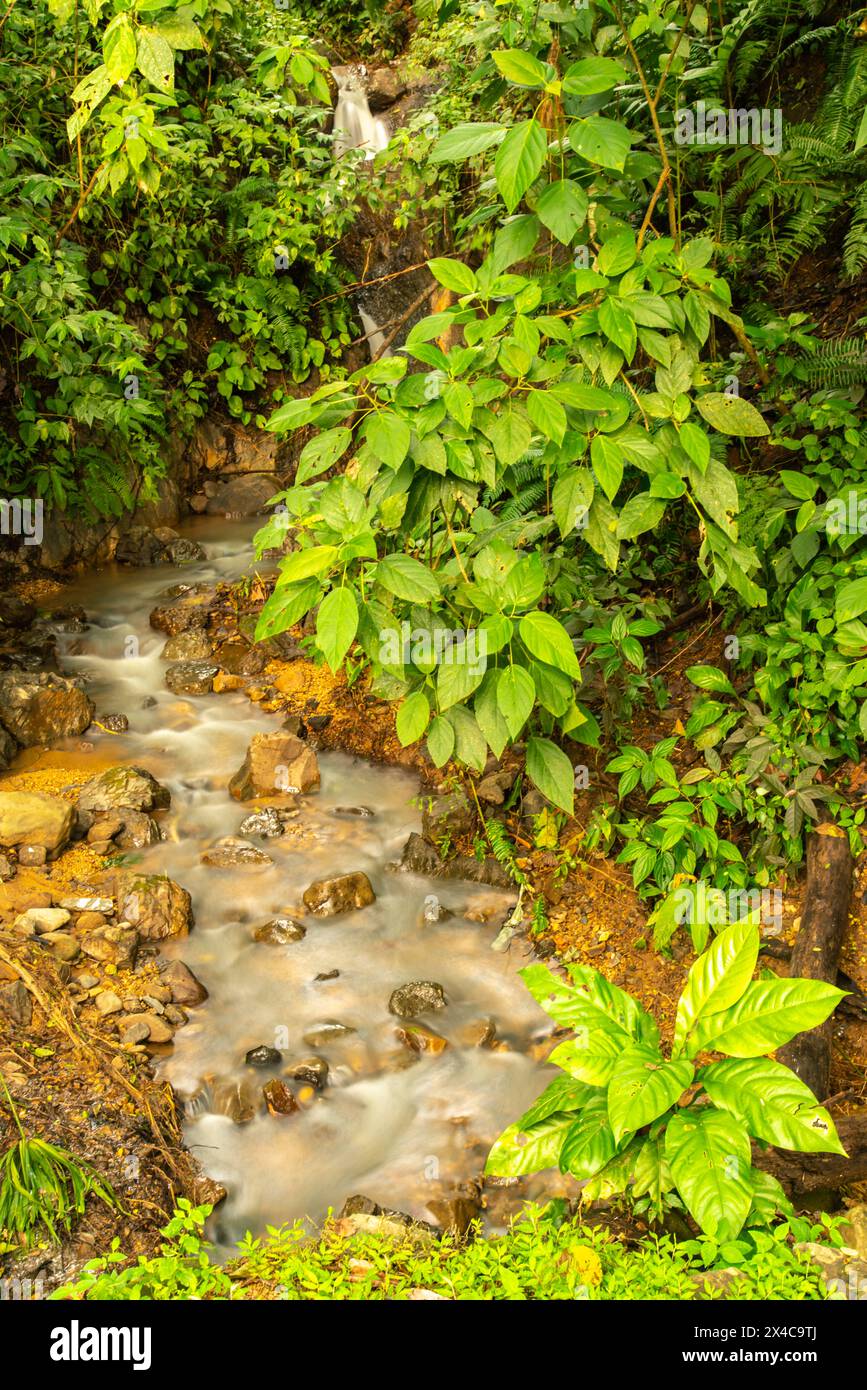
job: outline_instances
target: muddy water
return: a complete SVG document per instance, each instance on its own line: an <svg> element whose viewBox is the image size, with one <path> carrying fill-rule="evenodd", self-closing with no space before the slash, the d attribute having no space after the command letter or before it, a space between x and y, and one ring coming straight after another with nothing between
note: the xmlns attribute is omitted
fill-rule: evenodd
<svg viewBox="0 0 867 1390"><path fill-rule="evenodd" d="M164 841L128 858L149 870L165 872L192 892L196 926L191 938L167 948L187 961L211 992L159 1064L188 1104L187 1139L208 1172L230 1189L216 1224L220 1240L302 1216L317 1220L356 1191L429 1220L428 1203L480 1171L487 1145L533 1099L550 1073L526 1054L550 1027L515 975L526 958L520 941L504 953L491 949L507 898L493 890L388 872L409 833L419 827L416 778L336 753L321 753L322 791L298 800L298 814L281 839L251 840L274 861L263 867L223 869L203 865L201 854L223 836L235 835L250 808L232 800L225 789L254 733L279 727L279 718L261 713L240 693L181 699L166 691L160 654L165 639L148 626L148 614L168 584L238 577L251 562L251 523L199 521L186 532L204 544L208 560L184 569L110 569L81 581L67 599L84 605L91 625L86 633L61 638L65 666L86 678L98 710L121 711L131 720L128 734L97 739L94 756L143 764L172 789L172 808L163 815ZM271 1073L244 1066L245 1052L260 1043L280 1049L285 1069L311 1053L324 1058L330 1067L326 1089L301 1095L301 1112L281 1119L262 1111L242 1125L225 1113L233 1086L256 1098ZM378 897L374 906L333 920L306 919L305 939L282 947L254 942L252 931L277 913L303 914L302 891L313 879L356 870L367 872ZM418 979L440 982L449 1006L423 1019L451 1044L438 1057L410 1055L397 1039L387 1002L396 986ZM503 1050L466 1046L462 1030L485 1019L493 1020ZM354 1031L312 1046L303 1036L325 1022L339 1022ZM425 902L433 896L455 915L437 922L424 921ZM465 917L481 906L502 909L494 923L480 924ZM349 815L340 809L361 807L373 815Z"/></svg>

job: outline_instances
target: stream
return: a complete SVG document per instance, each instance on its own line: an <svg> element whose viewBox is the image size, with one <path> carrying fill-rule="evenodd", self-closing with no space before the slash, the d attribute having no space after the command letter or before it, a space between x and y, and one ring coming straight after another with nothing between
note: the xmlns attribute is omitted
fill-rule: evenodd
<svg viewBox="0 0 867 1390"><path fill-rule="evenodd" d="M169 585L238 578L251 565L254 522L199 518L183 530L205 547L207 559L182 569L109 567L75 581L63 598L86 609L88 630L58 637L64 669L84 677L98 710L119 710L130 718L127 733L95 739L94 758L143 765L171 790L172 804L161 816L163 840L125 860L168 875L191 892L196 926L188 939L164 943L164 953L184 959L210 992L157 1064L186 1104L185 1138L207 1173L225 1185L229 1194L212 1222L218 1244L300 1217L316 1222L355 1192L430 1221L429 1202L448 1198L481 1173L488 1144L531 1103L551 1074L535 1057L551 1026L516 976L529 954L520 937L505 951L490 949L511 899L495 889L389 871L409 834L420 827L417 778L337 752L320 752L321 791L297 799L298 813L281 838L248 837L273 863L220 869L202 863L203 851L233 834L256 804L232 801L226 789L254 734L279 728L280 716L264 714L240 692L180 699L164 687L163 636L150 628L147 616ZM398 1040L388 1001L394 988L419 979L442 984L448 1006L419 1018L449 1042L440 1055L417 1055ZM358 870L366 872L377 895L374 905L325 921L306 915L300 897L312 880ZM253 940L252 932L275 915L287 913L304 921L305 938L279 947ZM298 1112L272 1116L260 1101L262 1084L283 1074L299 1099ZM319 1090L291 1078L296 1063L312 1054L328 1062L327 1084ZM262 1044L280 1049L283 1063L270 1071L244 1065L247 1050ZM499 1227L506 1207L534 1190L496 1188L488 1222ZM431 921L432 899L455 915ZM254 1116L238 1124L239 1097ZM475 1045L491 1021L494 1041ZM467 919L486 910L497 914L488 922Z"/></svg>

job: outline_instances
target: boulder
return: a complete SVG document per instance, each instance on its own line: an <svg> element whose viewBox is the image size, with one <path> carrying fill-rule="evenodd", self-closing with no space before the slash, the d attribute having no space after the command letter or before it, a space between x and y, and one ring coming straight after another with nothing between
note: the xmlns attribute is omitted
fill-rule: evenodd
<svg viewBox="0 0 867 1390"><path fill-rule="evenodd" d="M392 105L408 91L406 83L398 72L391 67L383 66L369 71L365 81L365 89L371 113L379 113Z"/></svg>
<svg viewBox="0 0 867 1390"><path fill-rule="evenodd" d="M367 876L362 871L313 882L305 891L303 897L304 904L313 915L321 917L332 917L349 911L361 909L375 902L375 894Z"/></svg>
<svg viewBox="0 0 867 1390"><path fill-rule="evenodd" d="M129 720L127 716L118 712L102 712L97 715L94 722L105 731L113 733L121 733L126 732L129 728Z"/></svg>
<svg viewBox="0 0 867 1390"><path fill-rule="evenodd" d="M81 948L78 939L70 933L61 931L56 931L42 935L39 939L39 945L50 951L53 956L62 961L69 962L76 960L80 954Z"/></svg>
<svg viewBox="0 0 867 1390"><path fill-rule="evenodd" d="M214 587L206 585L178 586L182 592L167 595L173 601L156 606L149 615L150 626L170 637L175 636L179 633L207 627L210 608L215 596Z"/></svg>
<svg viewBox="0 0 867 1390"><path fill-rule="evenodd" d="M172 693L182 696L196 696L208 694L212 691L215 677L219 674L219 667L207 661L186 661L169 666L165 673L165 684Z"/></svg>
<svg viewBox="0 0 867 1390"><path fill-rule="evenodd" d="M119 916L137 930L144 940L159 940L186 936L193 924L190 894L178 884L166 877L154 874L140 874L130 870L117 870L114 875L115 889Z"/></svg>
<svg viewBox="0 0 867 1390"><path fill-rule="evenodd" d="M89 830L98 814L127 809L138 812L146 812L169 807L171 799L169 790L161 784L144 767L119 765L107 769L89 780L81 789L76 804L79 826L85 831ZM111 838L120 831L120 827L105 838Z"/></svg>
<svg viewBox="0 0 867 1390"><path fill-rule="evenodd" d="M98 928L82 937L80 944L82 952L91 959L116 966L118 970L129 970L134 966L139 943L139 933L128 924L120 924Z"/></svg>
<svg viewBox="0 0 867 1390"><path fill-rule="evenodd" d="M176 634L167 641L161 653L161 659L172 662L186 662L208 660L211 655L211 644L203 628L194 628Z"/></svg>
<svg viewBox="0 0 867 1390"><path fill-rule="evenodd" d="M445 861L441 860L435 847L417 833L412 833L405 844L400 863L396 866L400 872L408 872L429 877L464 880L512 890L514 885L502 865L492 855L481 861L470 855L459 856Z"/></svg>
<svg viewBox="0 0 867 1390"><path fill-rule="evenodd" d="M163 552L163 544L152 529L144 526L132 526L118 541L115 554L116 562L136 566L148 566L159 562Z"/></svg>
<svg viewBox="0 0 867 1390"><path fill-rule="evenodd" d="M237 475L221 483L209 498L206 509L207 514L240 517L252 516L265 512L269 501L280 489L280 482L275 474L258 472Z"/></svg>
<svg viewBox="0 0 867 1390"><path fill-rule="evenodd" d="M321 780L316 753L297 736L288 732L277 732L254 735L242 765L229 782L229 792L235 799L243 801L259 796L269 796L292 791L303 792L318 789Z"/></svg>
<svg viewBox="0 0 867 1390"><path fill-rule="evenodd" d="M179 566L202 561L206 559L206 552L200 544L187 538L178 537L166 545L163 558L170 563Z"/></svg>
<svg viewBox="0 0 867 1390"><path fill-rule="evenodd" d="M286 1069L287 1074L293 1078L319 1089L323 1087L327 1081L329 1069L327 1061L323 1058L318 1056L312 1056L301 1059L289 1065Z"/></svg>
<svg viewBox="0 0 867 1390"><path fill-rule="evenodd" d="M280 814L276 808L268 807L252 813L244 819L239 827L239 834L244 835L255 835L265 839L283 836L285 829L285 824Z"/></svg>
<svg viewBox="0 0 867 1390"><path fill-rule="evenodd" d="M184 962L177 959L168 963L162 973L163 982L168 986L173 1002L187 1008L198 1006L208 998L208 991Z"/></svg>
<svg viewBox="0 0 867 1390"><path fill-rule="evenodd" d="M154 1013L149 1012L129 1015L123 1020L122 1041L127 1042L140 1042L146 1040L153 1044L170 1042L174 1035L172 1026L163 1018ZM144 1038L140 1035L143 1028L147 1029ZM132 1032L136 1036L129 1036Z"/></svg>
<svg viewBox="0 0 867 1390"><path fill-rule="evenodd" d="M15 739L26 747L48 744L61 739L79 735L85 731L93 720L94 704L76 681L51 673L29 674L11 672L0 676L0 722Z"/></svg>
<svg viewBox="0 0 867 1390"><path fill-rule="evenodd" d="M70 922L72 916L68 910L61 908L32 907L28 909L17 917L13 924L13 930L27 936L39 935L60 930Z"/></svg>
<svg viewBox="0 0 867 1390"><path fill-rule="evenodd" d="M411 1019L423 1013L435 1011L445 1007L447 1003L442 985L429 981L413 981L398 988L391 995L388 1006L389 1012L405 1019Z"/></svg>
<svg viewBox="0 0 867 1390"><path fill-rule="evenodd" d="M69 802L41 792L0 792L0 845L5 847L25 845L39 845L54 853L62 849L70 839L75 819L74 806Z"/></svg>
<svg viewBox="0 0 867 1390"><path fill-rule="evenodd" d="M436 799L422 811L422 832L425 839L434 842L447 836L454 839L464 834L472 833L476 824L476 813L462 792L456 792Z"/></svg>

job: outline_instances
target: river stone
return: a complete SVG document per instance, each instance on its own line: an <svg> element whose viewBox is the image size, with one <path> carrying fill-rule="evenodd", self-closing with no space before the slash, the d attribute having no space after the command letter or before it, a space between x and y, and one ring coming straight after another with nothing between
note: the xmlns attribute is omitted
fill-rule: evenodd
<svg viewBox="0 0 867 1390"><path fill-rule="evenodd" d="M169 1042L173 1039L174 1033L172 1027L166 1020L151 1012L128 1015L122 1024L123 1030L122 1037L123 1041L131 1041L129 1034L130 1030L138 1030L143 1026L147 1028L146 1040L153 1044L157 1044ZM135 1041L144 1041L145 1039L137 1037Z"/></svg>
<svg viewBox="0 0 867 1390"><path fill-rule="evenodd" d="M80 943L82 952L90 958L104 963L114 965L120 970L128 970L134 967L139 941L139 933L132 926L119 924L100 928L83 936Z"/></svg>
<svg viewBox="0 0 867 1390"><path fill-rule="evenodd" d="M159 827L154 819L143 812L128 810L123 812L121 827L112 838L117 846L123 850L140 849L160 841L161 837ZM88 835L89 840L93 831L99 829L101 821L97 820Z"/></svg>
<svg viewBox="0 0 867 1390"><path fill-rule="evenodd" d="M297 1080L302 1081L318 1089L322 1088L327 1080L329 1069L328 1063L324 1058L317 1056L311 1056L299 1060L286 1068L286 1074Z"/></svg>
<svg viewBox="0 0 867 1390"><path fill-rule="evenodd" d="M435 847L414 831L405 844L400 862L396 867L399 871L443 879L459 879L507 889L514 889L514 885L505 870L492 855L481 862L471 855L458 856L445 862L440 859Z"/></svg>
<svg viewBox="0 0 867 1390"><path fill-rule="evenodd" d="M142 938L148 940L161 940L172 937L185 937L193 924L190 894L178 884L166 877L154 874L141 874L131 870L116 870L113 877L119 916L138 930Z"/></svg>
<svg viewBox="0 0 867 1390"><path fill-rule="evenodd" d="M487 1047L493 1042L496 1034L495 1023L489 1018L480 1018L461 1025L454 1034L456 1044L463 1047Z"/></svg>
<svg viewBox="0 0 867 1390"><path fill-rule="evenodd" d="M121 999L113 990L104 990L95 996L93 1001L98 1012L105 1017L123 1011L123 1004Z"/></svg>
<svg viewBox="0 0 867 1390"><path fill-rule="evenodd" d="M287 732L278 731L273 733L258 734L253 737L242 765L229 782L228 790L235 799L243 801L259 796L268 796L292 791L305 792L318 789L320 784L320 774L316 753L297 736Z"/></svg>
<svg viewBox="0 0 867 1390"><path fill-rule="evenodd" d="M17 754L19 746L17 742L6 729L0 726L0 770L7 770Z"/></svg>
<svg viewBox="0 0 867 1390"><path fill-rule="evenodd" d="M42 935L39 939L39 945L50 951L56 959L65 962L71 962L77 959L81 952L80 941L69 932L56 931Z"/></svg>
<svg viewBox="0 0 867 1390"><path fill-rule="evenodd" d="M118 541L114 557L118 563L134 566L148 566L157 563L162 556L163 544L151 528L143 526L132 526Z"/></svg>
<svg viewBox="0 0 867 1390"><path fill-rule="evenodd" d="M299 1107L295 1095L288 1085L279 1078L271 1078L263 1088L263 1095L270 1115L288 1115L298 1111Z"/></svg>
<svg viewBox="0 0 867 1390"><path fill-rule="evenodd" d="M338 1021L326 1020L314 1025L303 1034L303 1040L307 1046L317 1047L343 1038L355 1033L355 1029Z"/></svg>
<svg viewBox="0 0 867 1390"><path fill-rule="evenodd" d="M448 1047L448 1043L446 1039L425 1026L417 1023L407 1023L406 1026L396 1029L396 1036L403 1044L414 1052L438 1055Z"/></svg>
<svg viewBox="0 0 867 1390"><path fill-rule="evenodd" d="M270 1067L279 1065L282 1061L282 1054L275 1048L263 1044L255 1047L247 1052L244 1059L246 1065L258 1067Z"/></svg>
<svg viewBox="0 0 867 1390"><path fill-rule="evenodd" d="M273 860L261 850L244 841L230 838L203 853L200 861L207 866L221 868L253 868L271 865Z"/></svg>
<svg viewBox="0 0 867 1390"><path fill-rule="evenodd" d="M162 979L169 989L172 1001L187 1008L199 1005L208 998L208 991L184 962L178 959L167 963L162 973Z"/></svg>
<svg viewBox="0 0 867 1390"><path fill-rule="evenodd" d="M68 801L42 793L28 792L0 792L0 845L5 847L25 845L41 845L53 853L63 848L71 837L75 816L73 805Z"/></svg>
<svg viewBox="0 0 867 1390"><path fill-rule="evenodd" d="M303 895L304 904L313 915L321 917L331 917L353 910L361 909L375 902L375 894L367 876L362 872L356 872L325 880L316 881L307 888Z"/></svg>
<svg viewBox="0 0 867 1390"><path fill-rule="evenodd" d="M12 594L0 595L0 626L16 629L24 629L30 627L37 617L37 610L35 605Z"/></svg>
<svg viewBox="0 0 867 1390"><path fill-rule="evenodd" d="M215 591L212 586L178 586L167 595L175 601L159 605L152 610L149 616L150 626L170 637L194 629L202 629L207 627L210 607L215 597Z"/></svg>
<svg viewBox="0 0 867 1390"><path fill-rule="evenodd" d="M8 673L0 677L0 721L14 738L26 747L49 744L64 738L81 735L92 722L95 706L76 680L43 672L38 674Z"/></svg>
<svg viewBox="0 0 867 1390"><path fill-rule="evenodd" d="M442 986L436 982L426 981L414 981L401 986L391 994L388 1007L391 1013L405 1019L411 1019L422 1013L435 1011L446 1006L446 999Z"/></svg>
<svg viewBox="0 0 867 1390"><path fill-rule="evenodd" d="M257 928L253 934L253 941L273 945L284 945L293 943L303 939L306 934L306 928L292 918L283 916L275 918Z"/></svg>
<svg viewBox="0 0 867 1390"><path fill-rule="evenodd" d="M472 832L476 823L476 813L462 792L456 792L438 798L424 808L422 815L422 832L425 839L434 842L447 836L452 839Z"/></svg>
<svg viewBox="0 0 867 1390"><path fill-rule="evenodd" d="M367 819L375 817L375 812L370 808L363 805L357 806L342 806L334 808L332 813L335 817L344 818L354 818Z"/></svg>
<svg viewBox="0 0 867 1390"><path fill-rule="evenodd" d="M208 499L206 510L208 515L239 516L243 517L256 515L266 511L268 502L280 490L280 482L276 474L257 472L237 475L219 484Z"/></svg>
<svg viewBox="0 0 867 1390"><path fill-rule="evenodd" d="M90 829L97 814L125 810L141 812L167 808L171 801L170 791L157 781L150 772L139 766L116 765L105 770L89 780L81 789L76 804L79 825L84 832ZM103 838L112 838L123 828L123 817L119 817L118 827Z"/></svg>
<svg viewBox="0 0 867 1390"><path fill-rule="evenodd" d="M251 648L242 642L230 640L221 644L216 650L214 654L223 669L231 675L250 677L260 674L266 665L266 661L262 653Z"/></svg>
<svg viewBox="0 0 867 1390"><path fill-rule="evenodd" d="M104 731L118 734L125 732L129 729L129 721L127 716L118 712L102 712L97 715L94 722L100 726Z"/></svg>
<svg viewBox="0 0 867 1390"><path fill-rule="evenodd" d="M244 835L256 835L262 838L276 838L282 836L285 831L285 824L278 810L272 807L268 807L257 811L251 814L244 819L239 827L239 834Z"/></svg>
<svg viewBox="0 0 867 1390"><path fill-rule="evenodd" d="M206 553L204 549L199 543L187 538L178 537L170 542L166 547L164 557L167 561L177 566L181 566L192 563L199 562L206 559Z"/></svg>
<svg viewBox="0 0 867 1390"><path fill-rule="evenodd" d="M28 936L39 935L60 930L70 922L72 916L68 910L61 908L32 907L26 910L16 918L13 924L13 930Z"/></svg>
<svg viewBox="0 0 867 1390"><path fill-rule="evenodd" d="M181 696L196 696L208 694L212 691L215 677L219 672L219 667L207 661L186 661L169 666L165 673L165 684L172 693Z"/></svg>
<svg viewBox="0 0 867 1390"><path fill-rule="evenodd" d="M186 662L202 660L208 660L211 656L211 644L204 630L199 628L177 633L167 641L161 653L161 659L172 662Z"/></svg>
<svg viewBox="0 0 867 1390"><path fill-rule="evenodd" d="M368 71L364 84L370 113L377 113L387 109L406 93L407 85L397 70L391 67L383 66Z"/></svg>
<svg viewBox="0 0 867 1390"><path fill-rule="evenodd" d="M223 1115L229 1118L236 1124L245 1124L252 1120L260 1109L262 1097L260 1089L247 1077L239 1079L218 1079L211 1084L211 1103L214 1113Z"/></svg>
<svg viewBox="0 0 867 1390"><path fill-rule="evenodd" d="M72 895L59 898L58 906L73 912L88 914L109 914L113 912L115 904L113 899L109 897L84 895ZM101 921L93 925L102 925Z"/></svg>
<svg viewBox="0 0 867 1390"><path fill-rule="evenodd" d="M12 982L0 985L0 1012L13 1023L24 1028L29 1027L32 1016L32 1003L29 992L21 980L16 980Z"/></svg>

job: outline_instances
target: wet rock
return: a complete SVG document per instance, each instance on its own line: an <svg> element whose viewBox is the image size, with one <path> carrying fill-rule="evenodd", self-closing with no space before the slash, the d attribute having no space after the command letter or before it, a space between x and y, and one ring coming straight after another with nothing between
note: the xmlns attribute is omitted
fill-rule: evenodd
<svg viewBox="0 0 867 1390"><path fill-rule="evenodd" d="M389 1012L401 1018L412 1019L423 1013L435 1011L445 1007L447 1003L442 985L429 981L416 981L405 984L394 991L389 998Z"/></svg>
<svg viewBox="0 0 867 1390"><path fill-rule="evenodd" d="M278 731L274 733L254 735L242 765L229 782L229 792L235 799L244 801L259 796L267 796L288 792L306 792L317 789L320 784L320 772L315 752L295 735Z"/></svg>
<svg viewBox="0 0 867 1390"><path fill-rule="evenodd" d="M312 715L307 717L306 722L308 729L315 733L323 731L332 722L333 716L330 714L323 714L319 715Z"/></svg>
<svg viewBox="0 0 867 1390"><path fill-rule="evenodd" d="M423 1247L431 1244L435 1234L433 1228L428 1224L417 1221L405 1213L382 1207L359 1193L347 1199L338 1217L338 1229L342 1229L348 1236L357 1233L377 1235L403 1242L409 1241Z"/></svg>
<svg viewBox="0 0 867 1390"><path fill-rule="evenodd" d="M188 1017L184 1010L173 1004L167 1004L164 1011L166 1020L176 1027L183 1026L188 1022Z"/></svg>
<svg viewBox="0 0 867 1390"><path fill-rule="evenodd" d="M219 667L207 661L185 661L169 666L165 673L165 684L172 693L181 696L196 696L208 694L212 691L215 677L219 672Z"/></svg>
<svg viewBox="0 0 867 1390"><path fill-rule="evenodd" d="M342 806L334 808L333 813L334 817L347 818L356 818L367 819L375 817L375 812L367 806L360 805L358 806Z"/></svg>
<svg viewBox="0 0 867 1390"><path fill-rule="evenodd" d="M196 1180L193 1189L193 1200L195 1205L208 1205L215 1208L226 1199L228 1193L226 1188L214 1179L204 1176Z"/></svg>
<svg viewBox="0 0 867 1390"><path fill-rule="evenodd" d="M270 1115L287 1115L297 1112L299 1108L295 1095L288 1085L279 1078L271 1078L263 1088L263 1095Z"/></svg>
<svg viewBox="0 0 867 1390"><path fill-rule="evenodd" d="M224 868L256 868L270 865L274 862L267 854L245 841L233 838L227 838L216 846L204 852L201 857L201 862L211 867Z"/></svg>
<svg viewBox="0 0 867 1390"><path fill-rule="evenodd" d="M314 982L326 982L340 977L340 972L337 968L332 970L318 973L314 978Z"/></svg>
<svg viewBox="0 0 867 1390"><path fill-rule="evenodd" d="M471 855L456 857L445 862L441 861L435 847L416 833L412 833L407 841L397 868L400 872L408 872L429 877L470 881L510 889L514 887L505 870L492 855L481 862Z"/></svg>
<svg viewBox="0 0 867 1390"><path fill-rule="evenodd" d="M208 500L206 511L208 515L236 516L241 517L257 515L266 511L268 502L280 490L280 481L274 473L250 473L236 476L218 485Z"/></svg>
<svg viewBox="0 0 867 1390"><path fill-rule="evenodd" d="M281 837L285 831L285 823L277 809L269 807L255 812L245 818L239 827L239 834L244 835L256 835L264 839Z"/></svg>
<svg viewBox="0 0 867 1390"><path fill-rule="evenodd" d="M210 607L216 592L212 589L203 591L198 585L185 590L176 601L158 606L150 613L149 620L150 626L170 637L194 629L203 629L207 626Z"/></svg>
<svg viewBox="0 0 867 1390"><path fill-rule="evenodd" d="M180 960L173 960L166 965L162 973L162 979L169 989L173 1003L188 1007L196 1007L208 999L208 991L186 964Z"/></svg>
<svg viewBox="0 0 867 1390"><path fill-rule="evenodd" d="M170 791L157 781L149 771L138 766L117 765L109 768L89 780L81 789L76 804L79 826L86 831L91 827L97 814L128 810L144 812L167 808L171 801ZM110 838L122 828L122 816L117 827L106 838Z"/></svg>
<svg viewBox="0 0 867 1390"><path fill-rule="evenodd" d="M16 629L30 628L37 616L37 610L35 605L12 594L5 594L0 597L0 626Z"/></svg>
<svg viewBox="0 0 867 1390"><path fill-rule="evenodd" d="M138 930L143 939L154 940L186 936L193 924L190 893L168 878L154 874L140 874L130 870L117 870L114 875L115 892L120 916Z"/></svg>
<svg viewBox="0 0 867 1390"><path fill-rule="evenodd" d="M178 566L199 562L206 559L206 552L200 544L188 538L179 537L168 544L165 549L164 557L169 563Z"/></svg>
<svg viewBox="0 0 867 1390"><path fill-rule="evenodd" d="M97 715L95 721L103 730L113 733L122 733L127 731L129 727L129 720L124 714L113 712L104 712Z"/></svg>
<svg viewBox="0 0 867 1390"><path fill-rule="evenodd" d="M437 895L428 895L425 899L421 915L421 925L431 925L437 922L448 920L454 917L454 912L441 903Z"/></svg>
<svg viewBox="0 0 867 1390"><path fill-rule="evenodd" d="M396 1036L401 1043L415 1052L433 1055L439 1055L449 1046L446 1039L432 1030L421 1024L409 1023L406 1026L396 1029Z"/></svg>
<svg viewBox="0 0 867 1390"><path fill-rule="evenodd" d="M107 924L105 915L100 912L84 912L79 915L75 926L82 932L92 932L101 928Z"/></svg>
<svg viewBox="0 0 867 1390"><path fill-rule="evenodd" d="M143 1022L139 1021L134 1023L127 1023L122 1032L121 1037L121 1041L127 1045L137 1045L146 1041L150 1034L149 1026Z"/></svg>
<svg viewBox="0 0 867 1390"><path fill-rule="evenodd" d="M355 1029L338 1021L326 1020L308 1029L303 1035L303 1039L306 1045L313 1047L321 1046L331 1042L339 1040L355 1033Z"/></svg>
<svg viewBox="0 0 867 1390"><path fill-rule="evenodd" d="M32 1016L32 1003L30 995L22 981L17 980L0 985L0 1013L13 1023L23 1028L29 1027Z"/></svg>
<svg viewBox="0 0 867 1390"><path fill-rule="evenodd" d="M307 888L303 895L304 904L313 915L320 917L332 917L349 911L361 909L375 902L375 895L367 875L361 872L356 872L325 880L316 881Z"/></svg>
<svg viewBox="0 0 867 1390"><path fill-rule="evenodd" d="M90 958L104 963L114 965L120 970L128 970L134 967L139 943L139 933L130 925L119 925L100 928L82 937L80 944L82 952Z"/></svg>
<svg viewBox="0 0 867 1390"><path fill-rule="evenodd" d="M4 770L8 768L13 760L17 755L19 746L17 742L6 729L0 726L0 770Z"/></svg>
<svg viewBox="0 0 867 1390"><path fill-rule="evenodd" d="M161 659L171 662L185 663L203 660L207 661L211 656L211 644L203 628L195 628L190 630L180 632L167 641L161 653Z"/></svg>
<svg viewBox="0 0 867 1390"><path fill-rule="evenodd" d="M26 910L16 918L13 924L13 930L28 936L37 935L60 930L71 921L71 914L67 909L58 908L32 907Z"/></svg>
<svg viewBox="0 0 867 1390"><path fill-rule="evenodd" d="M369 108L372 113L378 113L388 108L407 92L407 85L399 73L391 67L383 66L369 71L365 83Z"/></svg>
<svg viewBox="0 0 867 1390"><path fill-rule="evenodd" d="M476 813L462 792L456 792L436 799L422 812L422 834L426 840L434 842L446 837L455 839L462 835L472 833L476 824Z"/></svg>
<svg viewBox="0 0 867 1390"><path fill-rule="evenodd" d="M256 929L253 933L253 940L257 942L272 945L286 945L302 940L306 934L306 930L304 926L290 917L285 916L272 919Z"/></svg>
<svg viewBox="0 0 867 1390"><path fill-rule="evenodd" d="M329 1068L327 1061L323 1058L318 1056L312 1056L299 1060L286 1068L286 1074L297 1080L307 1083L317 1089L324 1087L328 1078Z"/></svg>
<svg viewBox="0 0 867 1390"><path fill-rule="evenodd" d="M9 880L15 876L15 869L13 864L8 857L4 855L0 855L0 882L4 882Z"/></svg>
<svg viewBox="0 0 867 1390"><path fill-rule="evenodd" d="M28 845L20 847L18 856L19 866L36 867L41 867L46 864L48 857L47 851L45 847L41 845Z"/></svg>
<svg viewBox="0 0 867 1390"><path fill-rule="evenodd" d="M481 1018L462 1025L457 1029L454 1036L456 1044L463 1047L487 1047L494 1041L496 1034L495 1023L489 1018Z"/></svg>
<svg viewBox="0 0 867 1390"><path fill-rule="evenodd" d="M253 1119L261 1107L261 1090L247 1078L239 1079L220 1079L212 1084L212 1106L215 1113L224 1115L237 1124L247 1123Z"/></svg>
<svg viewBox="0 0 867 1390"><path fill-rule="evenodd" d="M197 471L224 476L252 473L273 472L276 466L277 442L273 434L209 416L197 425L189 447L190 462Z"/></svg>
<svg viewBox="0 0 867 1390"><path fill-rule="evenodd" d="M124 811L120 829L113 837L115 844L122 850L140 849L160 841L160 830L155 820L145 813L136 811ZM101 822L96 821L92 830L98 830Z"/></svg>
<svg viewBox="0 0 867 1390"><path fill-rule="evenodd" d="M94 704L75 680L50 673L24 674L11 672L0 677L0 722L15 739L26 747L49 744L61 739L81 734L92 723Z"/></svg>
<svg viewBox="0 0 867 1390"><path fill-rule="evenodd" d="M261 653L252 649L243 642L229 640L223 643L215 650L215 658L227 673L248 678L260 674L266 663Z"/></svg>
<svg viewBox="0 0 867 1390"><path fill-rule="evenodd" d="M127 1035L128 1029L134 1029L139 1025L147 1027L147 1041L154 1044L170 1042L174 1036L172 1027L165 1019L151 1012L129 1015L124 1023L123 1041L128 1041Z"/></svg>
<svg viewBox="0 0 867 1390"><path fill-rule="evenodd" d="M73 804L60 798L33 792L0 792L0 845L7 847L26 845L41 845L54 854L64 847L71 836L75 818Z"/></svg>
<svg viewBox="0 0 867 1390"><path fill-rule="evenodd" d="M114 559L119 563L134 566L147 566L155 564L160 560L163 550L163 544L149 527L133 526L118 541Z"/></svg>
<svg viewBox="0 0 867 1390"><path fill-rule="evenodd" d="M846 1224L840 1228L840 1232L847 1247L854 1248L862 1259L867 1259L867 1203L859 1203L849 1208L846 1213Z"/></svg>
<svg viewBox="0 0 867 1390"><path fill-rule="evenodd" d="M481 1215L480 1197L457 1195L444 1198L436 1198L429 1201L427 1207L434 1217L438 1225L444 1230L459 1236L464 1236L473 1224Z"/></svg>
<svg viewBox="0 0 867 1390"><path fill-rule="evenodd" d="M217 694L242 690L246 689L247 679L244 677L229 674L219 669L214 678L212 687L213 693Z"/></svg>
<svg viewBox="0 0 867 1390"><path fill-rule="evenodd" d="M250 1049L246 1054L244 1060L246 1065L258 1067L271 1067L279 1065L282 1061L282 1055L277 1049L263 1044Z"/></svg>
<svg viewBox="0 0 867 1390"><path fill-rule="evenodd" d="M480 780L476 788L476 794L480 802L495 805L501 805L515 780L516 772L507 770L499 770L487 775Z"/></svg>
<svg viewBox="0 0 867 1390"><path fill-rule="evenodd" d="M123 1004L121 999L113 990L104 990L95 996L94 1003L97 1010L102 1016L108 1016L123 1011Z"/></svg>

